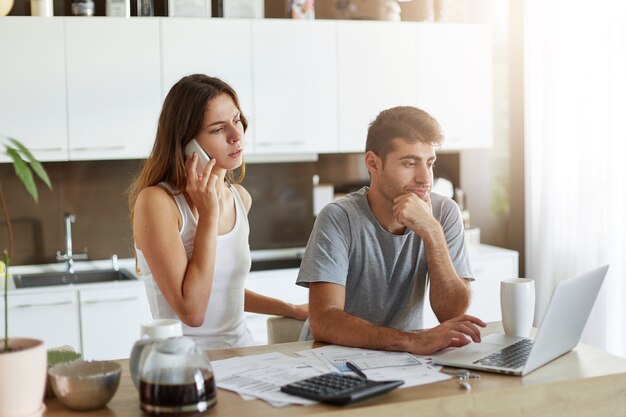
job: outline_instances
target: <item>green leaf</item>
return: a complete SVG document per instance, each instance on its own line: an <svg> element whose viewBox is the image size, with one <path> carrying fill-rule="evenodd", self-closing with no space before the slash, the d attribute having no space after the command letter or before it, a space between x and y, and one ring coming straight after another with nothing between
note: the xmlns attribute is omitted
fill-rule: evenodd
<svg viewBox="0 0 626 417"><path fill-rule="evenodd" d="M38 193L34 179L31 171L28 165L22 158L18 151L14 148L5 145L7 154L12 158L15 171L17 177L21 180L25 187L28 193L31 195L35 202L38 202Z"/></svg>
<svg viewBox="0 0 626 417"><path fill-rule="evenodd" d="M59 363L65 363L81 358L82 355L72 350L63 350L56 348L58 349L52 349L47 351L48 363L48 367Z"/></svg>
<svg viewBox="0 0 626 417"><path fill-rule="evenodd" d="M42 181L47 185L49 189L53 189L52 188L51 182L45 170L38 160L31 153L21 142L16 139L12 138L8 138L9 141L14 144L21 153L26 156L30 164L32 169Z"/></svg>

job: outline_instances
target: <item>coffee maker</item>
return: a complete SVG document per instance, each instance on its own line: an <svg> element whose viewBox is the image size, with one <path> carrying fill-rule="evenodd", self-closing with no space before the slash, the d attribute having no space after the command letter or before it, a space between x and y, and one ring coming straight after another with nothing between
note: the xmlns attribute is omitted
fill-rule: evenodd
<svg viewBox="0 0 626 417"><path fill-rule="evenodd" d="M217 403L217 391L214 376L208 358L191 338L185 337L175 337L155 342L151 347L141 368L139 381L140 407L144 412L152 414L170 414L204 412Z"/></svg>

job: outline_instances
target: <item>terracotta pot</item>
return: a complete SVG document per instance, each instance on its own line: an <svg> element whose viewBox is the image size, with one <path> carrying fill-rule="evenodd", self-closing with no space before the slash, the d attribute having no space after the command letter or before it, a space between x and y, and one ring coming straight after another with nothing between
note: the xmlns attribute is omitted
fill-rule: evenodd
<svg viewBox="0 0 626 417"><path fill-rule="evenodd" d="M20 348L20 350L7 352L0 352L0 417L17 417L33 414L42 409L47 367L47 354L42 340L19 338L11 338L8 345L12 348ZM0 339L0 343L4 346L4 341Z"/></svg>

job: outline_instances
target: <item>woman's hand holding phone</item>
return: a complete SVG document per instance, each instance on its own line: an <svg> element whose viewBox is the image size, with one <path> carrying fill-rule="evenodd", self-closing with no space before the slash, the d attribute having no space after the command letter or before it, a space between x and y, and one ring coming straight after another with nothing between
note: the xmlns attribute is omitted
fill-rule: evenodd
<svg viewBox="0 0 626 417"><path fill-rule="evenodd" d="M211 158L194 138L185 146L185 154L190 157L195 153L198 155L198 159L197 172L202 173L206 165Z"/></svg>
<svg viewBox="0 0 626 417"><path fill-rule="evenodd" d="M185 147L185 152L188 157L185 162L185 166L187 182L185 190L192 200L198 211L199 217L208 216L212 216L219 217L219 207L217 193L217 184L218 176L211 173L216 161L210 158L194 139Z"/></svg>

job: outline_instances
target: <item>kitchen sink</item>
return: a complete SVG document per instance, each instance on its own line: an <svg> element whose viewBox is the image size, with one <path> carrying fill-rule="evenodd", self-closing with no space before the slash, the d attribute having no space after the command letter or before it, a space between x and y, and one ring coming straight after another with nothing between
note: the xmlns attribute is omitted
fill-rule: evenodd
<svg viewBox="0 0 626 417"><path fill-rule="evenodd" d="M120 281L136 280L137 279L133 274L126 270L122 269L118 270L110 269L108 270L101 270L79 271L74 273L64 272L52 272L28 274L14 274L13 278L15 283L15 288L29 288L34 287L94 283Z"/></svg>

